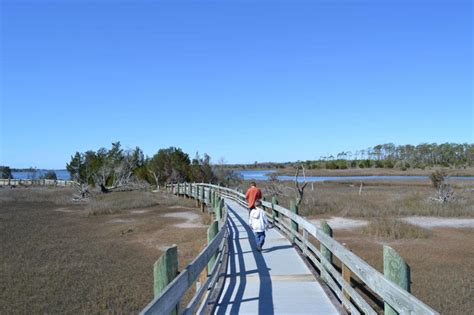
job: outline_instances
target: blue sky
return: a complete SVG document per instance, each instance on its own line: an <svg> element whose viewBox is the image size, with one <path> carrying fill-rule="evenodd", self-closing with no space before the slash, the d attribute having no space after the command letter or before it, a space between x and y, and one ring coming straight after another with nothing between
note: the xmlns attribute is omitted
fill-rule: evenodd
<svg viewBox="0 0 474 315"><path fill-rule="evenodd" d="M380 143L417 144L424 142L474 142L473 81L473 6L470 0L284 1L80 1L2 0L1 8L0 164L16 167L63 168L74 152L109 147L112 142L119 141L126 147L140 146L148 156L162 148L176 145L193 156L196 151L209 153L215 161L223 157L230 163L244 163L314 159L327 154L363 149Z"/></svg>

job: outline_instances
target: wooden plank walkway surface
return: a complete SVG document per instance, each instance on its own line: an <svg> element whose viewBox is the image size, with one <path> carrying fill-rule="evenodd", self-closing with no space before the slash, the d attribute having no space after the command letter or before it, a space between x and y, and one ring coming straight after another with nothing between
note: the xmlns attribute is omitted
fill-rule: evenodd
<svg viewBox="0 0 474 315"><path fill-rule="evenodd" d="M309 269L288 240L275 228L267 231L265 244L262 252L257 252L254 236L248 225L248 210L234 201L226 199L225 204L229 213L229 255L225 285L215 312L217 314L322 314L326 315L339 314L339 312Z"/></svg>

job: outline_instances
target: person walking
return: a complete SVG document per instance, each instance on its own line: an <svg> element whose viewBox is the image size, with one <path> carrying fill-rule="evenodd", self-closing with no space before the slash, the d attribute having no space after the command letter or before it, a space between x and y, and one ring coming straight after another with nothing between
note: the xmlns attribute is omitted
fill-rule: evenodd
<svg viewBox="0 0 474 315"><path fill-rule="evenodd" d="M265 211L261 208L260 209L261 203L258 199L255 203L254 207L251 211L249 217L249 224L254 234L257 245L257 250L262 251L266 236L265 231L268 226L268 220L266 217Z"/></svg>
<svg viewBox="0 0 474 315"><path fill-rule="evenodd" d="M262 197L262 193L260 189L256 187L256 184L253 180L250 184L250 186L247 191L245 196L248 204L249 211L250 211L255 208L255 205L256 201L261 199Z"/></svg>

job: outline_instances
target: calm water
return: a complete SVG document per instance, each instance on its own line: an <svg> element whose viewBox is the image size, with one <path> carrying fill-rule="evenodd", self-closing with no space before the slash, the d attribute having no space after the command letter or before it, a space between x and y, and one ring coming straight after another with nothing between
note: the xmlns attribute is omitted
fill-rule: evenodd
<svg viewBox="0 0 474 315"><path fill-rule="evenodd" d="M333 181L356 180L428 180L428 176L307 176L306 179L309 182ZM241 170L236 172L242 176L244 180L249 180L253 179L258 180L268 180L268 174L274 172L274 170ZM13 172L13 177L16 179L31 179L34 175L30 172ZM70 178L69 173L65 170L54 170L58 179L65 180L69 180ZM276 177L280 180L294 180L294 176L283 175ZM474 177L451 177L449 178L460 180L474 180ZM40 177L48 170L38 170L36 179ZM303 181L301 177L298 180Z"/></svg>
<svg viewBox="0 0 474 315"><path fill-rule="evenodd" d="M427 176L307 176L306 181L310 182L333 181L358 180L427 180L430 178ZM268 180L268 174L276 171L273 170L241 170L236 172L241 175L242 175L244 180ZM280 180L294 180L294 176L283 175L276 177ZM451 179L464 180L474 180L474 177L450 177ZM302 181L304 180L301 176L297 180Z"/></svg>
<svg viewBox="0 0 474 315"><path fill-rule="evenodd" d="M35 174L32 172L12 172L13 178L16 179L31 179L35 177L33 176L36 176L36 180L37 179L44 175L48 170L38 170ZM56 174L58 180L70 180L70 176L68 171L66 170L53 170Z"/></svg>

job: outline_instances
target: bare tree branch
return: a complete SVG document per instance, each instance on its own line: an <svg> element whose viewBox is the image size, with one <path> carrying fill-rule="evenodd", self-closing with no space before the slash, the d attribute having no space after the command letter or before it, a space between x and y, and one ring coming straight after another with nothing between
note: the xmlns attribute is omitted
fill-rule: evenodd
<svg viewBox="0 0 474 315"><path fill-rule="evenodd" d="M304 190L308 183L306 180L305 171L304 167L301 163L297 168L296 170L295 179L295 184L297 191L298 195L297 196L296 204L298 207L301 203L303 199L304 195ZM303 177L304 179L303 184L301 187L298 181L299 173L300 169L302 169Z"/></svg>

